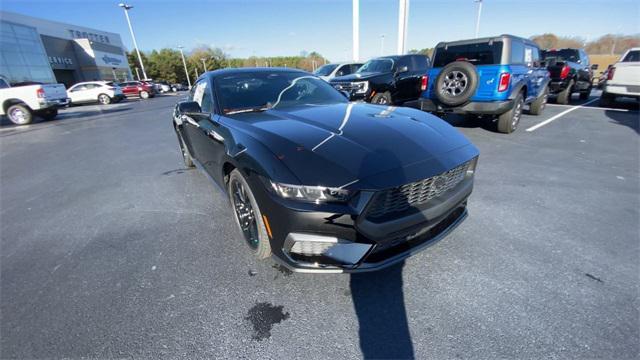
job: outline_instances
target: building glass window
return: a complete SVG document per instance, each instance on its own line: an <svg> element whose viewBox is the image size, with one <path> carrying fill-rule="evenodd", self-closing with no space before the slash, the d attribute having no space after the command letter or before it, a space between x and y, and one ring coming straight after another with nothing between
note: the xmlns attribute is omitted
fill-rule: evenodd
<svg viewBox="0 0 640 360"><path fill-rule="evenodd" d="M10 83L29 81L34 81L46 83L55 83L56 81L40 38L36 30L31 27L0 21L0 51L2 60L0 63L0 74L8 78Z"/></svg>

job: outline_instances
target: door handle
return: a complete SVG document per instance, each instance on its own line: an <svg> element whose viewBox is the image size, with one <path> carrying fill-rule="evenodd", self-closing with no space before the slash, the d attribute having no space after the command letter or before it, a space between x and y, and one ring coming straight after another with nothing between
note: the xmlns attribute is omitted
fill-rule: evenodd
<svg viewBox="0 0 640 360"><path fill-rule="evenodd" d="M224 142L224 137L215 131L213 130L208 130L207 133L208 136L216 141L220 142Z"/></svg>
<svg viewBox="0 0 640 360"><path fill-rule="evenodd" d="M194 120L190 117L186 115L182 115L181 118L182 121L187 122L194 126L199 127L201 126Z"/></svg>

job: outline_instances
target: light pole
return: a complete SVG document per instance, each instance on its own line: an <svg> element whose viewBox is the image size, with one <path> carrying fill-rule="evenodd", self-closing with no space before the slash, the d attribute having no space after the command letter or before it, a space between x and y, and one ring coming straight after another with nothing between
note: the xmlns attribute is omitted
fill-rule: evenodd
<svg viewBox="0 0 640 360"><path fill-rule="evenodd" d="M120 3L118 6L123 8L124 10L127 21L129 27L133 42L140 64L144 78L147 79L147 77L141 56L136 40L134 33L128 13L128 9L129 10L133 8L133 6L125 4L126 3Z"/></svg>
<svg viewBox="0 0 640 360"><path fill-rule="evenodd" d="M359 61L359 0L352 0L352 31L353 40L352 48L353 46L352 60L356 62Z"/></svg>
<svg viewBox="0 0 640 360"><path fill-rule="evenodd" d="M187 66L183 52L183 46L178 46L179 49L181 54L182 60L184 67L185 73L187 80L189 88L191 88L191 84L190 79L188 72Z"/></svg>
<svg viewBox="0 0 640 360"><path fill-rule="evenodd" d="M399 0L398 35L397 53L401 55L405 54L406 50L407 24L408 25L409 0Z"/></svg>
<svg viewBox="0 0 640 360"><path fill-rule="evenodd" d="M206 60L208 59L204 58L199 59L201 60L203 64L204 72L207 72L208 71L206 65Z"/></svg>
<svg viewBox="0 0 640 360"><path fill-rule="evenodd" d="M475 34L475 38L478 38L479 34L480 22L482 7L482 0L474 0L478 5L477 18L476 23Z"/></svg>
<svg viewBox="0 0 640 360"><path fill-rule="evenodd" d="M383 34L381 34L381 42L380 55L383 56L384 54L384 43L385 35Z"/></svg>

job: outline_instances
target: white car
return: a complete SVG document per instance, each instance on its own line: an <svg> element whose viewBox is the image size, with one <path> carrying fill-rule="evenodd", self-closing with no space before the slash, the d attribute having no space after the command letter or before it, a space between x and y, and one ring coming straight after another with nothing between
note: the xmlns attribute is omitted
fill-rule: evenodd
<svg viewBox="0 0 640 360"><path fill-rule="evenodd" d="M314 74L315 75L326 81L329 81L335 77L347 75L354 73L362 66L362 63L333 63L331 64L327 64L322 66L315 71Z"/></svg>
<svg viewBox="0 0 640 360"><path fill-rule="evenodd" d="M84 82L78 83L70 87L67 91L68 96L71 100L72 104L88 103L93 102L97 102L101 104L109 104L113 102L118 102L124 98L124 96L121 88L112 82L102 81L93 81L89 82Z"/></svg>
<svg viewBox="0 0 640 360"><path fill-rule="evenodd" d="M0 115L7 115L10 121L18 125L23 125L31 123L35 114L47 120L52 120L57 116L59 108L67 105L69 101L63 84L51 84L25 83L15 86L10 86L8 81L2 76L0 76Z"/></svg>
<svg viewBox="0 0 640 360"><path fill-rule="evenodd" d="M603 91L600 98L600 106L611 106L617 97L632 97L640 101L640 48L632 48L627 51L616 64L613 65L608 71L607 78L603 86Z"/></svg>

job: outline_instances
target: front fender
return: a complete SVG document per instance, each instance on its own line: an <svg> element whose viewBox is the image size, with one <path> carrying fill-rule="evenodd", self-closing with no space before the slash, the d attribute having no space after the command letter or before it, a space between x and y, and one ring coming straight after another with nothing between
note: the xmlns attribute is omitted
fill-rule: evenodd
<svg viewBox="0 0 640 360"><path fill-rule="evenodd" d="M221 162L221 178L224 177L225 164L229 164L238 169L246 176L250 177L254 175L259 175L278 182L290 184L299 184L300 180L294 175L274 153L258 140L243 132L234 132L233 139L235 140L227 146L226 151Z"/></svg>

